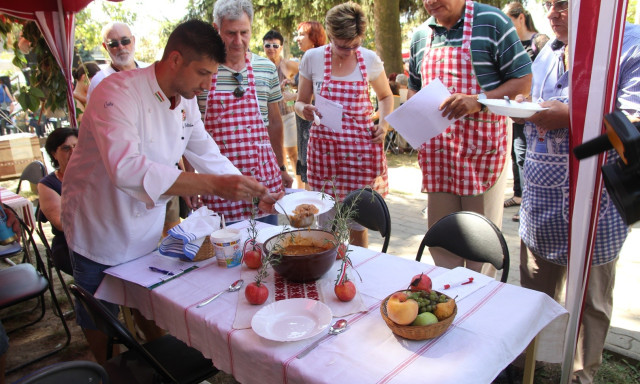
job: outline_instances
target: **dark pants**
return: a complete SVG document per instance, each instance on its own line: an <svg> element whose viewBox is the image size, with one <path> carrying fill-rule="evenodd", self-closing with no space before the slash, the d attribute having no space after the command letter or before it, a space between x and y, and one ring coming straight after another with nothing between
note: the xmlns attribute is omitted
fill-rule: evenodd
<svg viewBox="0 0 640 384"><path fill-rule="evenodd" d="M524 125L513 123L513 131L512 160L512 166L514 182L513 191L514 189L514 196L518 197L522 197L522 185L521 174L524 163L526 151L526 140L524 132Z"/></svg>

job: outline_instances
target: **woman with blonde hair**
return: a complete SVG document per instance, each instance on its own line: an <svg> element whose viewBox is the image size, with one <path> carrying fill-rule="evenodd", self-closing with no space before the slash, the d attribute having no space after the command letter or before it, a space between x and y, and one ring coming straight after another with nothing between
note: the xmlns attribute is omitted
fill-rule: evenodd
<svg viewBox="0 0 640 384"><path fill-rule="evenodd" d="M375 52L361 47L366 28L366 18L360 6L352 2L336 5L327 13L325 25L331 44L308 50L303 57L300 66L300 80L295 108L298 115L311 122L316 114L321 117L321 111L310 102L314 93L343 106L342 129L339 133L321 124L313 124L310 133L308 156L308 181L312 190L323 190L341 200L350 192L368 185L385 197L388 191L387 163L383 148L383 141L388 125L385 118L393 110L393 98L382 62ZM352 222L351 231L351 244L367 247L368 239L366 228ZM379 99L379 122L376 126L371 119L373 109L369 92L370 85Z"/></svg>

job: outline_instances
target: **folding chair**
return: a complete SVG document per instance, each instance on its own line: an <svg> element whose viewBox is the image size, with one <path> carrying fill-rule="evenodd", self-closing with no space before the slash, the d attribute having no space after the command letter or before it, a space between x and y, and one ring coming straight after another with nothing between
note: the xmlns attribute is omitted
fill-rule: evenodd
<svg viewBox="0 0 640 384"><path fill-rule="evenodd" d="M199 383L219 372L210 360L205 358L200 352L172 336L168 335L141 345L134 337L103 304L87 291L81 287L71 283L70 289L74 295L87 310L98 329L106 334L108 338L107 353L107 362L105 366L111 380L118 383L136 383L159 382L182 383ZM113 344L124 344L128 350L112 358Z"/></svg>
<svg viewBox="0 0 640 384"><path fill-rule="evenodd" d="M56 296L52 286L48 281L45 267L32 234L25 223L18 217L25 241L25 248L30 247L35 257L36 266L26 263L22 263L0 270L0 309L10 308L35 298L39 299L40 312L39 316L33 320L7 331L8 334L36 323L45 316L45 291L49 291L52 304L55 309L55 315L59 317L66 334L66 343L58 344L52 349L16 367L9 369L7 373L20 369L34 362L39 361L63 349L70 344L71 334L63 316ZM6 324L5 320L15 318L31 311L21 311L1 320Z"/></svg>
<svg viewBox="0 0 640 384"><path fill-rule="evenodd" d="M366 188L358 189L351 192L346 196L342 203L342 207L348 207L355 203L355 214L352 219L366 228L380 232L384 240L382 251L384 254L387 250L390 239L391 227L391 220L388 208L382 196L370 188Z"/></svg>
<svg viewBox="0 0 640 384"><path fill-rule="evenodd" d="M466 260L491 263L498 270L502 270L501 282L506 283L508 277L510 262L509 251L503 235L496 225L484 216L474 212L461 211L452 213L442 218L429 228L421 243L415 260L420 261L425 247L440 247Z"/></svg>

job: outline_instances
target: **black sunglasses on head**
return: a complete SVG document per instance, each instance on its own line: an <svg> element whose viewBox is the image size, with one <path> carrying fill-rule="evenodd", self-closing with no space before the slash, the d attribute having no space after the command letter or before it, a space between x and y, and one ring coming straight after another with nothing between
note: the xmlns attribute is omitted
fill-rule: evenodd
<svg viewBox="0 0 640 384"><path fill-rule="evenodd" d="M234 89L233 94L236 98L240 98L244 95L245 91L245 90L242 86L243 77L241 73L235 72L237 73L232 74L233 78L238 82L238 86Z"/></svg>
<svg viewBox="0 0 640 384"><path fill-rule="evenodd" d="M111 40L106 43L107 46L111 48L115 48L119 47L120 43L122 46L126 46L132 43L131 38L127 37L125 37L120 40L121 41L115 40Z"/></svg>

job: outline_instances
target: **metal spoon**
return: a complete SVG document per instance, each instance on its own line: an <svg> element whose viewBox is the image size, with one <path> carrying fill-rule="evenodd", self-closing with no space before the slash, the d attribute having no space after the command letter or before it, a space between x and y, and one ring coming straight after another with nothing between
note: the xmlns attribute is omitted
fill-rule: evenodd
<svg viewBox="0 0 640 384"><path fill-rule="evenodd" d="M241 278L230 285L228 289L224 291L222 291L208 299L198 304L196 308L199 308L208 304L217 298L221 295L226 292L234 292L239 290L243 285L244 282Z"/></svg>
<svg viewBox="0 0 640 384"><path fill-rule="evenodd" d="M336 335L343 332L347 329L347 320L344 319L340 319L333 324L329 329L328 334L321 338L317 340L303 351L296 356L299 360L305 356L312 350L318 346L320 342L324 340L328 337L332 335Z"/></svg>
<svg viewBox="0 0 640 384"><path fill-rule="evenodd" d="M511 102L508 96L504 96L504 100L509 104L511 104Z"/></svg>

